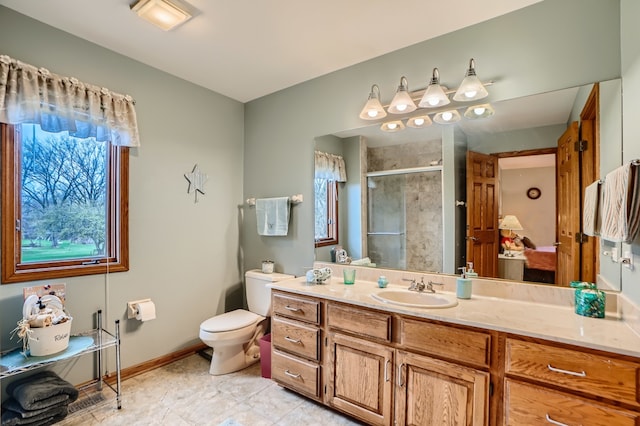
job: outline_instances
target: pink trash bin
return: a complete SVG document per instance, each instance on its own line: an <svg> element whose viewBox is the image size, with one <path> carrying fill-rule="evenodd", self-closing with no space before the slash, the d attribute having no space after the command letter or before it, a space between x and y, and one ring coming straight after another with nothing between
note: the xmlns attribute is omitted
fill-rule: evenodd
<svg viewBox="0 0 640 426"><path fill-rule="evenodd" d="M271 334L267 334L262 337L259 341L260 354L261 370L261 376L264 378L271 378Z"/></svg>

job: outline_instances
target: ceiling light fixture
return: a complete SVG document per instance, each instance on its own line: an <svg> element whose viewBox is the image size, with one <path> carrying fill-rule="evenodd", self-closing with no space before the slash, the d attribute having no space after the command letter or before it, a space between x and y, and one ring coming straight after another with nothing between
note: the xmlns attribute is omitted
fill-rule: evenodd
<svg viewBox="0 0 640 426"><path fill-rule="evenodd" d="M433 68L432 78L422 98L419 103L419 106L423 108L431 108L438 107L446 105L450 103L450 101L444 90L440 84L439 72L437 68Z"/></svg>
<svg viewBox="0 0 640 426"><path fill-rule="evenodd" d="M400 120L393 120L395 121L386 122L381 125L381 130L385 131L386 132L396 132L405 129L405 127L402 121Z"/></svg>
<svg viewBox="0 0 640 426"><path fill-rule="evenodd" d="M483 104L469 107L464 113L464 117L471 120L475 119L486 118L494 115L495 111L490 104L486 103L487 104Z"/></svg>
<svg viewBox="0 0 640 426"><path fill-rule="evenodd" d="M454 110L443 111L436 114L433 119L436 123L443 124L451 124L460 121L461 117L458 111L454 109Z"/></svg>
<svg viewBox="0 0 640 426"><path fill-rule="evenodd" d="M165 31L168 31L189 20L193 16L184 8L169 0L139 0L129 7L140 17L155 25Z"/></svg>
<svg viewBox="0 0 640 426"><path fill-rule="evenodd" d="M489 103L480 104L469 107L462 104L487 97L489 93L485 87L494 83L493 81L482 83L478 78L475 71L475 60L471 57L465 77L457 90L450 90L440 84L440 77L438 68L433 68L431 79L426 89L409 92L407 78L402 76L396 92L390 104L386 108L381 104L379 85L373 84L368 100L358 116L365 120L376 120L386 117L388 113L396 115L401 115L399 119L383 123L380 128L385 131L398 131L404 129L404 124L409 127L418 128L426 127L432 124L432 120L440 124L451 124L460 121L462 111L457 110L465 108L464 115L466 119L477 119L490 117L496 113ZM432 109L429 113L422 113L410 114L419 108ZM449 97L453 93L453 103ZM420 99L417 106L415 100Z"/></svg>
<svg viewBox="0 0 640 426"><path fill-rule="evenodd" d="M484 98L488 96L488 92L482 83L478 78L475 71L475 62L473 58L469 61L469 67L465 76L465 77L453 97L454 101L471 101Z"/></svg>
<svg viewBox="0 0 640 426"><path fill-rule="evenodd" d="M389 104L388 112L394 114L400 114L409 113L416 110L417 108L415 104L408 91L408 83L407 78L403 76L400 80L400 84L394 97L390 105Z"/></svg>
<svg viewBox="0 0 640 426"><path fill-rule="evenodd" d="M432 122L431 118L427 115L421 115L423 116L418 116L409 118L406 124L408 127L417 128L422 128L430 126Z"/></svg>
<svg viewBox="0 0 640 426"><path fill-rule="evenodd" d="M379 88L377 84L373 84L368 99L359 116L361 119L368 120L373 120L386 117L387 115L379 99L380 97L380 93Z"/></svg>

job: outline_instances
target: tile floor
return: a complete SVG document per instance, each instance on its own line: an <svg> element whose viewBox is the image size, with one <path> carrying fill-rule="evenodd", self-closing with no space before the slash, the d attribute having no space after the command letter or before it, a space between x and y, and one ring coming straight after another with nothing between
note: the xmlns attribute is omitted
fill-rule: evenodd
<svg viewBox="0 0 640 426"><path fill-rule="evenodd" d="M361 423L326 408L310 400L282 388L270 380L261 377L259 363L239 372L221 376L208 375L209 362L196 354L163 367L126 380L122 382L122 409L117 411L114 393L108 388L103 389L104 401L69 414L59 425L167 425L176 426L199 425L239 426L284 425L326 426L331 425L360 425ZM81 395L77 403L84 406L82 398L99 399L94 395Z"/></svg>

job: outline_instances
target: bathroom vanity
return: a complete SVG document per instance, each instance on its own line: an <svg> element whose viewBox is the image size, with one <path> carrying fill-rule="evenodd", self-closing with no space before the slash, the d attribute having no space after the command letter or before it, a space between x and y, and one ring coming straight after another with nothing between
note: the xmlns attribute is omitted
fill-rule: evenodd
<svg viewBox="0 0 640 426"><path fill-rule="evenodd" d="M568 306L541 305L515 300L475 295L469 300L460 300L457 306L444 309L428 309L386 304L371 297L380 290L374 281L358 280L354 286L345 286L338 277L324 285L308 285L303 278L275 283L272 290L272 378L283 386L370 424L381 425L397 424L506 425L544 424L640 425L640 338L629 326L615 318L599 319L580 317Z"/></svg>

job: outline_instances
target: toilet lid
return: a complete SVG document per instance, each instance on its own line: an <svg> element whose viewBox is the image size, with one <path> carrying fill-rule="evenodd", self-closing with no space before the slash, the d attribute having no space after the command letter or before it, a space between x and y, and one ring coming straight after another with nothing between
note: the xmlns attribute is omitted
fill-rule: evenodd
<svg viewBox="0 0 640 426"><path fill-rule="evenodd" d="M238 329L254 324L264 318L252 312L241 309L240 309L218 315L202 322L200 326L201 330L208 332L219 332L230 331Z"/></svg>

